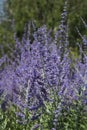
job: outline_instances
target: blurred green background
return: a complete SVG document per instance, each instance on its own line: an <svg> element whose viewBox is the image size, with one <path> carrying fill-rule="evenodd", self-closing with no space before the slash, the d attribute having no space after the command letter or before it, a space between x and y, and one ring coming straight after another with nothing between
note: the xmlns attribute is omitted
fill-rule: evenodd
<svg viewBox="0 0 87 130"><path fill-rule="evenodd" d="M36 27L39 27L45 24L50 28L55 31L60 23L61 18L61 14L63 10L65 0L1 0L3 3L3 7L4 8L0 7L0 10L3 10L4 14L0 15L0 45L6 45L6 43L12 44L13 42L13 34L15 30L17 32L17 36L21 38L22 35L24 30L25 23L29 22L30 21L34 21L34 22L36 25ZM70 47L75 48L77 40L78 41L80 41L80 37L77 32L76 28L77 26L81 33L82 34L87 34L87 31L81 19L82 17L87 24L87 0L68 0L68 17L69 31L69 35ZM13 22L13 21L15 21L15 28Z"/></svg>

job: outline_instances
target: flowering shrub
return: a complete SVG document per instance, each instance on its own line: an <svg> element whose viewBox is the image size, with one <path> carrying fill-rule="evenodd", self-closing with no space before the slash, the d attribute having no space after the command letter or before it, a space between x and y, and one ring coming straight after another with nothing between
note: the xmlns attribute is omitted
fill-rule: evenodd
<svg viewBox="0 0 87 130"><path fill-rule="evenodd" d="M84 64L78 59L74 65L73 60L70 55L70 51L68 45L68 38L67 18L66 5L65 3L64 11L62 15L62 21L57 32L55 34L53 38L50 33L50 32L45 25L40 28L32 34L33 40L32 42L29 30L26 36L25 32L21 42L15 36L15 40L16 44L9 56L5 54L1 57L0 62L0 124L0 129L2 130L6 129L7 130L33 130L37 129L46 130L62 130L60 129L69 130L86 130L87 126L87 96L87 74L86 70L87 66L87 57L85 54L84 57L85 62ZM83 53L83 51L80 52Z"/></svg>

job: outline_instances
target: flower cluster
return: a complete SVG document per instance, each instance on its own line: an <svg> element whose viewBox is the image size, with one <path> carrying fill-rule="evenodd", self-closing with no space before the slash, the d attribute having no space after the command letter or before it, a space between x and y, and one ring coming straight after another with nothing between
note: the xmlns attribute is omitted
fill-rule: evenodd
<svg viewBox="0 0 87 130"><path fill-rule="evenodd" d="M54 112L54 117L53 122L54 126L53 130L57 128L58 116L60 116L62 111L62 108L65 106L67 110L71 104L75 101L78 102L80 98L82 103L84 107L87 105L87 70L86 72L87 66L87 57L85 54L85 64L80 61L74 64L73 65L73 60L70 55L70 51L68 47L68 41L67 26L66 22L67 18L66 5L65 3L64 13L62 15L63 19L62 20L61 25L55 35L54 38L51 36L50 32L45 25L40 28L39 28L33 32L32 39L28 30L27 38L25 34L24 33L22 40L20 41L15 35L15 46L9 56L7 55L3 55L0 59L0 97L2 97L2 101L1 108L5 111L7 106L14 104L21 110L21 113L17 113L16 112L17 116L21 116L23 120L26 118L23 111L25 108L29 110L28 111L32 113L31 116L31 120L34 120L40 117L45 110L46 106L45 107L45 102L55 102L55 94L58 98L58 102L55 104L56 108Z"/></svg>

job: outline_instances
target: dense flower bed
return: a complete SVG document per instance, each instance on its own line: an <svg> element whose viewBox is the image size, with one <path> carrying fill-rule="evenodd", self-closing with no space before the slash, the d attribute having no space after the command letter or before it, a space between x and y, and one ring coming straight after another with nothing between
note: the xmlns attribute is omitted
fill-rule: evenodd
<svg viewBox="0 0 87 130"><path fill-rule="evenodd" d="M87 128L87 80L87 57L83 52L82 48L80 46L80 54L82 55L84 54L84 64L80 58L73 62L73 58L71 56L69 48L68 38L67 20L67 16L66 7L65 5L64 11L62 15L62 20L58 30L52 38L51 32L47 29L45 25L35 31L31 36L28 29L27 35L25 31L21 42L17 39L19 38L15 38L16 43L14 49L10 48L12 52L8 55L4 54L0 60L0 130L37 130L35 129L42 130L86 130ZM83 42L87 42L84 38Z"/></svg>

